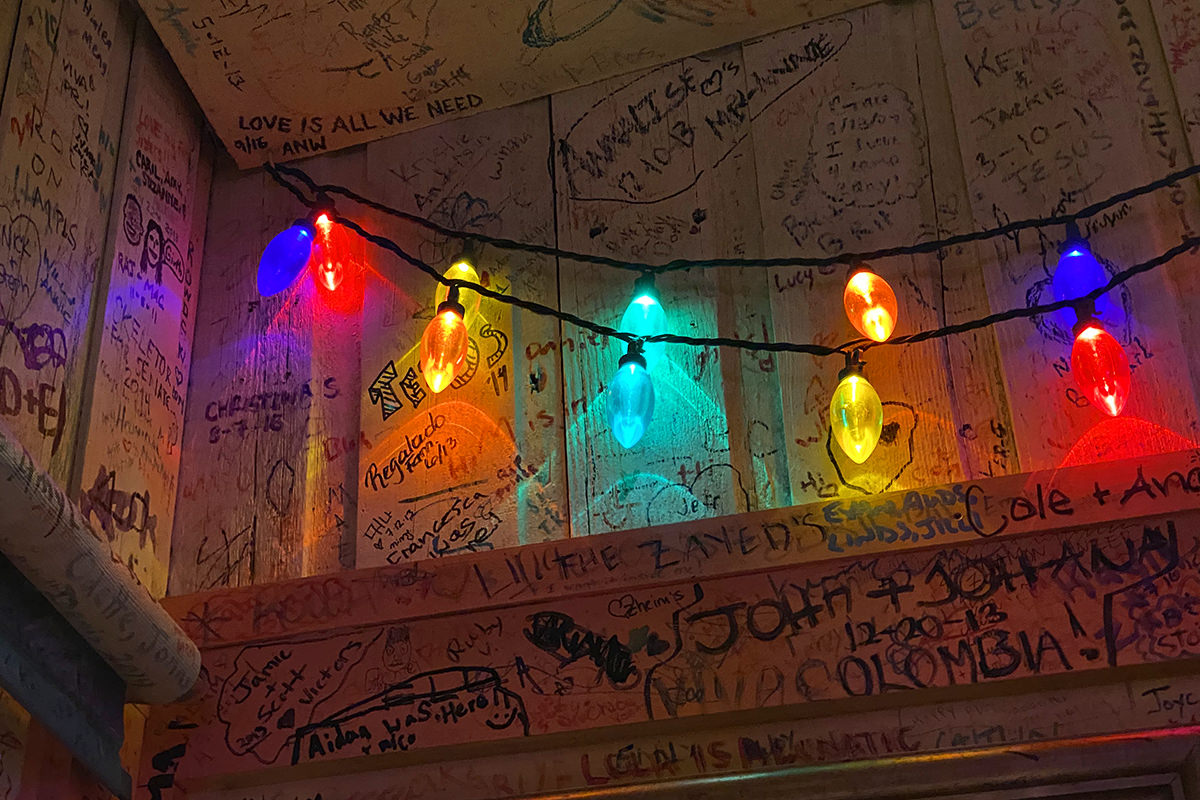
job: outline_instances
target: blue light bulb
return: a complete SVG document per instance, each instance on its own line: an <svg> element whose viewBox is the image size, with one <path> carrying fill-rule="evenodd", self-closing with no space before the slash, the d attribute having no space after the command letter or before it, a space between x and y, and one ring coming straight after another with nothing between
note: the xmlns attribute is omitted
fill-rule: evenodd
<svg viewBox="0 0 1200 800"><path fill-rule="evenodd" d="M1059 301L1077 298L1106 283L1109 278L1108 272L1092 253L1084 241L1068 241L1059 260L1051 281L1051 293L1054 300ZM1096 317L1111 325L1118 325L1122 322L1116 305L1106 293L1095 300ZM1070 307L1054 312L1055 321L1066 330L1071 330L1075 322L1074 312Z"/></svg>
<svg viewBox="0 0 1200 800"><path fill-rule="evenodd" d="M617 329L641 337L646 337L667 332L666 316L654 286L653 276L643 276L635 282L634 297L625 312ZM652 371L662 358L665 350L665 342L645 343L643 351L647 371Z"/></svg>
<svg viewBox="0 0 1200 800"><path fill-rule="evenodd" d="M642 438L652 419L654 404L654 388L644 358L632 350L620 359L617 373L606 391L606 415L615 438L625 448L631 448Z"/></svg>
<svg viewBox="0 0 1200 800"><path fill-rule="evenodd" d="M261 296L266 297L277 294L290 286L308 262L312 248L314 236L314 228L306 221L298 221L272 239L264 250L258 266L257 279L258 290Z"/></svg>

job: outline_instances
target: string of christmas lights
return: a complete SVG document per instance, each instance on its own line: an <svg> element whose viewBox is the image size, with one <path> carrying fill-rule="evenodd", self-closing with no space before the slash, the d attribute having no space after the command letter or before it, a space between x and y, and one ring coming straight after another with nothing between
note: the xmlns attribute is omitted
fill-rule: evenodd
<svg viewBox="0 0 1200 800"><path fill-rule="evenodd" d="M606 415L617 440L628 449L640 440L653 416L654 394L651 374L666 344L805 354L818 357L841 355L847 360L829 406L833 438L852 461L863 464L879 442L883 421L881 400L864 375L862 353L876 346L913 344L986 328L1006 321L1039 316L1070 308L1077 313L1070 367L1081 391L1101 412L1119 416L1131 391L1131 368L1123 348L1100 323L1107 293L1142 273L1157 269L1183 254L1200 248L1200 236L1188 237L1162 254L1108 276L1079 232L1078 221L1199 174L1198 164L1069 213L1016 221L997 227L914 244L819 258L676 260L658 265L630 262L445 228L431 220L381 204L335 184L319 184L297 167L267 164L268 173L310 210L310 214L274 238L265 249L258 271L259 291L266 297L289 287L312 259L320 262L314 269L315 280L331 291L342 278L330 255L330 228L334 222L422 271L439 284L437 312L421 340L421 366L428 385L435 394L451 384L465 363L468 340L467 310L459 298L467 292L476 311L482 296L625 342L629 346L606 393ZM834 347L812 343L758 341L731 337L693 337L668 333L665 313L654 285L654 276L680 269L822 267L840 264L854 264L842 296L849 321L864 337ZM882 258L933 253L955 246L1063 224L1067 230L1052 283L1054 300L893 338L900 305L891 286L864 262ZM336 213L330 195L337 195L453 239L639 272L633 298L617 328L484 286L469 259L459 259L444 273L388 239ZM311 197L288 178L304 184Z"/></svg>

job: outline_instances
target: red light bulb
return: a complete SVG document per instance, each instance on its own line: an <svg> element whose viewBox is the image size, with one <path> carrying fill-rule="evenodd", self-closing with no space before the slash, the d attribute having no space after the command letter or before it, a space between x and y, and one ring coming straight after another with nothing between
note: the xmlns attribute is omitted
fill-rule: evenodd
<svg viewBox="0 0 1200 800"><path fill-rule="evenodd" d="M1071 360L1072 373L1080 390L1095 406L1108 415L1116 417L1122 412L1131 390L1131 368L1127 357L1119 342L1094 319L1084 318L1076 327L1076 338L1072 349Z"/></svg>
<svg viewBox="0 0 1200 800"><path fill-rule="evenodd" d="M314 220L315 238L310 262L315 288L327 307L343 313L351 313L361 308L364 283L364 268L365 256L361 240L353 236L327 214L323 213Z"/></svg>
<svg viewBox="0 0 1200 800"><path fill-rule="evenodd" d="M317 247L315 262L315 278L330 291L334 290L342 283L344 271L340 255L335 250L332 239L333 220L326 214L322 213L315 219L315 226L317 234Z"/></svg>

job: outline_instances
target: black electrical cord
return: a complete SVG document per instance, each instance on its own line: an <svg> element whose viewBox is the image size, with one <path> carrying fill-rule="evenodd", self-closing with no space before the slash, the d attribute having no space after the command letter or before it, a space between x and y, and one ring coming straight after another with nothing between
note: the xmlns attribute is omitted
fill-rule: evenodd
<svg viewBox="0 0 1200 800"><path fill-rule="evenodd" d="M284 165L266 164L268 173L310 209L320 208L330 214L328 195L336 194L373 209L409 221L449 237L480 241L494 246L654 274L680 269L732 266L749 267L825 266L871 260L891 256L929 253L960 244L991 239L1027 229L1071 224L1128 200L1174 184L1200 173L1198 164L1067 214L1017 221L995 228L908 246L893 247L862 254L845 253L826 258L676 260L660 265L638 264L547 247L447 229L423 217L393 209L340 186L316 183L300 169ZM834 347L810 343L766 342L726 337L693 337L667 333L641 337L537 302L499 292L474 282L449 278L387 237L369 232L356 222L333 213L337 222L366 240L406 261L442 285L467 289L503 303L629 343L659 342L692 346L718 346L754 351L797 353L821 357L848 354L877 347L914 344L989 327L1005 321L1028 318L1090 302L1136 276L1165 265L1182 254L1200 248L1200 237L1187 237L1164 253L1115 273L1106 283L1079 297L998 312L980 318L889 339L883 343L858 338ZM317 198L309 199L284 176L296 176Z"/></svg>
<svg viewBox="0 0 1200 800"><path fill-rule="evenodd" d="M823 257L800 256L762 259L730 258L698 260L677 259L661 264L654 264L622 260L606 256L582 253L549 246L447 228L427 218L385 205L336 184L318 184L304 171L293 166L267 163L266 168L279 183L286 183L281 176L288 175L301 181L316 195L339 195L376 211L414 224L445 236L462 240L475 240L498 248L554 257L637 272L658 274L695 268L738 267L742 268L825 267L843 264L850 265L897 256L931 254L950 247L1006 236L1025 230L1064 225L1094 216L1122 203L1176 184L1183 180L1200 174L1200 165L1189 166L1146 184L1129 189L1070 213L1013 221L1000 226L910 245L895 246L862 252L845 252Z"/></svg>

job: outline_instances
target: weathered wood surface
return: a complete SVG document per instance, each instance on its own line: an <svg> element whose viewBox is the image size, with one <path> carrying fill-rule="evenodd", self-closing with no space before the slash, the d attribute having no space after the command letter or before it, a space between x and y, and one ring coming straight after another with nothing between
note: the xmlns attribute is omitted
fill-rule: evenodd
<svg viewBox="0 0 1200 800"><path fill-rule="evenodd" d="M121 676L130 702L165 703L178 699L193 687L201 664L197 648L99 535L91 529L80 511L69 497L0 424L0 549L88 643Z"/></svg>
<svg viewBox="0 0 1200 800"><path fill-rule="evenodd" d="M643 261L682 257L729 256L758 251L757 219L753 212L754 167L742 142L749 131L744 116L721 117L723 105L753 84L742 64L740 46L669 64L632 78L613 79L552 98L559 243L566 248ZM736 469L730 446L723 381L725 355L712 348L667 348L651 372L655 387L654 423L634 447L626 451L609 432L603 389L612 379L625 346L565 325L560 350L564 367L567 473L571 492L572 534L578 536L746 511L751 476ZM634 273L595 269L593 265L562 263L559 293L563 309L616 327L633 296ZM719 280L715 272L667 275L656 282L671 331L707 336L717 334ZM647 97L665 104L643 123L637 110Z"/></svg>
<svg viewBox="0 0 1200 800"><path fill-rule="evenodd" d="M1148 2L1142 0L1106 4L1006 5L996 13L985 13L975 4L934 4L975 223L987 225L1074 208L1160 176L1189 163L1183 125L1171 100L1173 93ZM1021 465L1034 470L1056 463L1096 424L1097 415L1079 395L1069 370L1072 315L1068 313L996 327ZM1136 387L1125 413L1190 435L1197 425L1192 382L1182 379L1180 364L1194 365L1184 344L1196 334L1194 325L1182 329L1170 283L1163 273L1152 273L1109 293L1115 309L1104 322L1125 347L1134 368ZM1194 185L1128 202L1080 225L1109 272L1158 254L1197 224ZM1048 300L1063 230L1048 230L999 239L980 249L991 307L995 310ZM1185 259L1175 269L1194 271L1194 261Z"/></svg>
<svg viewBox="0 0 1200 800"><path fill-rule="evenodd" d="M203 151L199 114L149 26L142 21L135 39L122 135L109 240L110 270L103 307L97 309L96 368L85 389L90 405L87 413L78 498L86 519L108 540L114 551L156 598L165 594L175 505L200 265L208 206L210 156Z"/></svg>
<svg viewBox="0 0 1200 800"><path fill-rule="evenodd" d="M118 756L123 736L122 707L126 688L117 675L7 558L0 556L0 602L6 611L0 621L0 685L47 727L78 761L102 781L112 793L127 799L131 792L131 781Z"/></svg>
<svg viewBox="0 0 1200 800"><path fill-rule="evenodd" d="M353 548L346 539L355 526L354 467L358 443L359 317L327 306L307 273L289 290L269 299L258 296L255 268L264 245L298 215L288 195L261 173L239 174L228 164L215 174L187 405L178 507L172 545L172 594L201 591L220 586L285 579L313 572L334 571L353 562ZM365 180L365 154L359 150L341 153L319 166L354 184Z"/></svg>
<svg viewBox="0 0 1200 800"><path fill-rule="evenodd" d="M432 748L739 712L934 688L958 688L1041 676L1090 673L1118 666L1162 666L1200 656L1200 636L1193 613L1200 513L1194 512L1094 523L1062 533L1010 536L924 549L774 566L718 577L678 577L600 591L562 588L554 594L476 610L468 599L429 617L416 610L388 622L349 625L333 616L324 631L300 632L239 644L213 643L207 647L199 710L174 778L189 789L270 780L297 766L305 776L344 770L332 762L378 756L386 767L400 754ZM362 619L372 618L369 598L360 604ZM309 579L314 588L331 579Z"/></svg>
<svg viewBox="0 0 1200 800"><path fill-rule="evenodd" d="M577 592L635 589L666 580L728 575L851 555L867 556L897 550L919 550L1038 531L1058 530L1139 516L1190 510L1200 502L1200 467L1190 452L885 494L866 500L834 500L796 507L610 534L574 541L531 544L516 550L479 553L416 564L367 569L310 579L164 598L164 605L201 647L214 647L307 634L327 629L447 613L464 608L497 608Z"/></svg>
<svg viewBox="0 0 1200 800"><path fill-rule="evenodd" d="M539 342L556 342L560 330L557 321L518 311L494 300L464 297L471 340L465 370L444 393L433 394L421 376L419 339L437 307L435 281L387 253L374 249L363 314L361 437L349 445L347 459L358 458L357 567L396 564L565 537L568 527L562 455L562 372L556 348L541 359ZM456 229L548 244L554 243L554 205L544 161L550 144L545 102L535 102L370 144L367 149L373 193L392 198L395 206ZM485 249L471 254L483 281L492 289L525 297L548 298L557 290L553 259ZM463 251L463 243L414 231L379 218L377 225L443 273Z"/></svg>
<svg viewBox="0 0 1200 800"><path fill-rule="evenodd" d="M8 3L4 9L0 9L0 87L5 85L10 62L20 6L20 3Z"/></svg>
<svg viewBox="0 0 1200 800"><path fill-rule="evenodd" d="M213 0L195 0L182 4L142 4L229 151L242 167L345 147L485 110L499 108L641 69L865 4L867 0L829 0L779 5L710 0L701 3L608 1L575 3L536 0L492 6L483 14L463 0L427 0L399 9L381 0L342 2L302 10L296 3L232 7Z"/></svg>
<svg viewBox="0 0 1200 800"><path fill-rule="evenodd" d="M927 110L945 101L940 95L924 96L913 4L877 4L839 17L826 35L831 62L755 121L754 132L764 242L767 256L864 250L937 237L939 212L932 176ZM938 342L899 349L880 349L867 354L868 377L884 402L885 430L879 447L865 465L853 464L830 439L828 405L841 366L832 359L781 358L779 376L784 392L785 437L794 499L800 503L833 493L858 495L962 478L950 387L954 385ZM839 299L850 268L773 270L771 296L776 338L832 344L856 338ZM870 265L903 296L899 332L938 327L947 317L936 292L943 278L937 256L892 259ZM783 57L781 35L745 45L747 67L768 76ZM881 50L877 42L886 34L888 46ZM971 413L986 412L986 402Z"/></svg>
<svg viewBox="0 0 1200 800"><path fill-rule="evenodd" d="M0 413L21 443L60 484L68 486L76 454L75 441L80 418L93 288L101 274L133 31L132 13L114 0L81 3L56 0L30 0L22 4L0 112L5 132L0 139L0 259L3 268L0 298Z"/></svg>
<svg viewBox="0 0 1200 800"><path fill-rule="evenodd" d="M746 511L1177 450L1197 439L1193 376L1200 375L1200 350L1184 346L1200 329L1186 297L1200 289L1193 257L1127 285L1110 325L1135 363L1134 398L1122 420L1104 420L1077 395L1068 367L1070 322L1057 316L1016 322L935 343L870 351L867 370L888 411L883 442L865 466L841 459L828 434L828 401L840 363L797 356L671 346L654 375L658 407L644 442L624 452L608 433L603 393L622 348L605 338L493 306L477 322L472 343L481 357L469 383L433 398L416 370L419 338L434 301L431 281L372 247L364 311L327 327L307 288L260 302L252 277L261 246L300 209L259 175L219 178L188 415L172 592L182 593L425 558L465 547L485 548L691 520ZM912 1L871 6L526 104L371 143L364 152L308 161L313 173L450 226L630 258L813 254L922 241L1027 215L1072 209L1185 164L1188 145L1171 97L1185 98L1194 81L1185 30L1168 41L1170 58L1153 44L1146 0L1101 8L1076 4L1003 6L980 16L973 5ZM855 336L839 303L845 270L676 272L658 284L673 331L835 343ZM1047 299L1062 230L1045 232L874 265L901 295L901 334ZM509 291L615 324L631 297L633 274L485 249L479 267ZM1181 185L1085 222L1097 253L1111 271L1161 251L1192 225L1192 187ZM343 202L341 209L444 269L460 247ZM436 452L463 438L460 457L415 458L429 427ZM1129 152L1129 169L1108 169L1116 151ZM1137 60L1126 39L1141 36Z"/></svg>
<svg viewBox="0 0 1200 800"><path fill-rule="evenodd" d="M1196 705L1200 690L1197 679L1187 676L970 701L908 706L897 710L853 713L780 723L755 723L704 730L682 730L651 736L631 732L573 746L538 750L536 758L511 755L477 756L432 765L395 768L352 777L312 778L224 791L191 791L188 800L293 800L321 795L324 800L414 800L451 794L459 800L488 800L539 793L607 789L697 778L771 771L787 767L1001 746L1019 751L1022 744L1127 731L1163 730L1198 724ZM185 741L189 730L169 730L160 724L160 741L174 745ZM182 790L175 796L164 794L164 800L179 800Z"/></svg>

